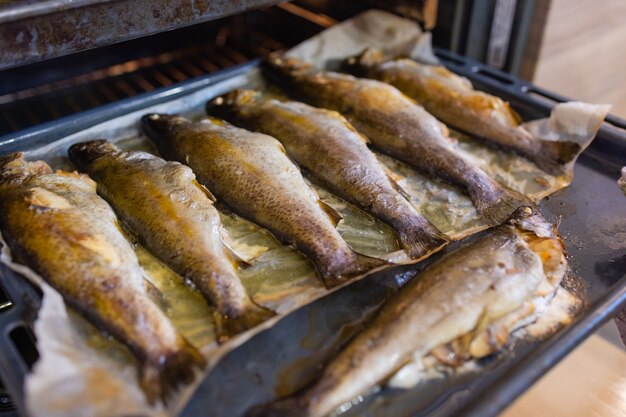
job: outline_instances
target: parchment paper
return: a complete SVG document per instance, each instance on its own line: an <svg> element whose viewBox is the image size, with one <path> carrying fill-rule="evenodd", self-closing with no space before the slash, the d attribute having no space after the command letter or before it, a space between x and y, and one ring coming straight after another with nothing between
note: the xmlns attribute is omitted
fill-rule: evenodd
<svg viewBox="0 0 626 417"><path fill-rule="evenodd" d="M176 415L185 404L197 384L225 354L260 331L271 326L285 314L328 293L317 278L309 262L297 252L281 245L268 232L230 213L223 213L224 224L239 251L255 258L251 266L240 271L242 281L254 300L280 313L276 317L220 346L215 343L208 310L201 297L186 286L181 278L156 260L139 245L135 250L146 275L163 293L170 306L166 312L177 328L208 357L209 365L195 383L186 388L166 406L148 406L137 383L133 359L118 342L106 338L77 315L66 309L59 295L31 273L25 274L41 284L44 290L44 299L35 328L41 357L26 381L27 406L32 416L99 416L142 415L153 416ZM433 62L428 35L422 35L414 23L382 11L371 11L331 28L289 52L330 68L339 60L368 46L380 46ZM57 168L71 169L65 154L72 143L104 137L127 149L153 149L148 141L141 135L138 122L142 115L151 112L180 113L190 117L200 117L206 100L236 88L265 88L257 69L249 73L232 78L184 97L105 122L28 153L28 159L44 159ZM377 156L395 173L414 204L441 230L457 239L486 228L470 201L455 188L423 176L404 164L382 155ZM563 176L555 177L546 174L527 161L508 153L494 151L467 137L456 135L458 142L455 146L500 181L537 201L571 182L571 165ZM411 263L399 248L393 232L384 224L318 187L314 187L327 202L340 211L344 218L337 228L354 250L368 255L382 257L401 263ZM557 105L550 118L529 123L528 128L551 140L575 140L585 148L593 138L609 107L580 103L568 103ZM23 272L20 267L10 263L10 255L4 246L2 261Z"/></svg>

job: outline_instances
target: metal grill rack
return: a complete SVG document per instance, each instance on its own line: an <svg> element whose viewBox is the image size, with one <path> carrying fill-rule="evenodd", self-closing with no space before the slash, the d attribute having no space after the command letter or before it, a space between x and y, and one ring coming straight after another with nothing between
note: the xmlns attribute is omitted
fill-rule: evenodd
<svg viewBox="0 0 626 417"><path fill-rule="evenodd" d="M335 23L335 19L292 3L287 3L238 15L196 26L136 40L123 45L116 45L52 60L23 69L19 68L5 71L3 78L10 81L0 87L0 135L21 130L25 128L114 102L240 64L265 55L270 52L290 47ZM100 61L111 61L112 54L123 58L113 65L95 69ZM57 78L72 72L67 66L76 66L75 73L71 78ZM33 79L41 84L33 85Z"/></svg>

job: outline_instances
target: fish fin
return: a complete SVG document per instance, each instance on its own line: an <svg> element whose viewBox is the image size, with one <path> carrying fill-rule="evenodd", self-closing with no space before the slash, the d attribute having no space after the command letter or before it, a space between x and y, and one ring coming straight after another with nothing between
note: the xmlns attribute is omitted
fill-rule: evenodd
<svg viewBox="0 0 626 417"><path fill-rule="evenodd" d="M422 217L421 219L416 219L405 226L395 228L403 248L411 259L419 259L427 254L443 247L450 243L451 239L432 225L426 218Z"/></svg>
<svg viewBox="0 0 626 417"><path fill-rule="evenodd" d="M258 405L251 408L244 415L244 417L306 417L311 414L307 412L306 408L301 405L298 397L290 397L284 399Z"/></svg>
<svg viewBox="0 0 626 417"><path fill-rule="evenodd" d="M193 178L192 183L202 191L212 203L216 203L217 201L216 197L210 192L208 188L201 184L195 179L194 180Z"/></svg>
<svg viewBox="0 0 626 417"><path fill-rule="evenodd" d="M375 268L390 264L387 260L371 257L354 252L356 259L350 264L345 267L340 273L329 274L321 274L324 283L327 288L332 288L345 282L356 276L361 275Z"/></svg>
<svg viewBox="0 0 626 417"><path fill-rule="evenodd" d="M196 369L203 369L206 365L206 361L196 348L184 339L182 339L182 344L179 349L164 356L162 355L152 359L148 359L142 366L140 370L140 384L149 402L153 405L159 398L166 404L171 395L177 390L179 386L191 383L194 379L196 375Z"/></svg>
<svg viewBox="0 0 626 417"><path fill-rule="evenodd" d="M390 169L384 164L380 163L383 169L391 183L392 187L399 193L408 201L411 202L411 197L409 193L398 183L403 180L403 177L394 172Z"/></svg>
<svg viewBox="0 0 626 417"><path fill-rule="evenodd" d="M560 141L552 141L540 140L541 145L538 152L533 156L532 160L543 170L551 174L557 174L561 173L563 169L563 165L571 161L581 152L581 146L574 142Z"/></svg>
<svg viewBox="0 0 626 417"><path fill-rule="evenodd" d="M234 249L235 244L232 238L226 229L222 225L220 228L220 236L222 243L226 248L234 260L236 262L245 266L250 266L252 261L258 256L251 256L242 252L240 252Z"/></svg>
<svg viewBox="0 0 626 417"><path fill-rule="evenodd" d="M218 343L223 343L234 336L254 327L277 314L273 311L251 302L249 306L242 314L237 317L225 317L215 310L213 313L214 322L216 327L215 331L217 336Z"/></svg>
<svg viewBox="0 0 626 417"><path fill-rule="evenodd" d="M170 308L170 304L161 291L156 286L153 282L148 279L149 278L144 277L143 281L146 289L146 291L149 297L160 309L164 311Z"/></svg>
<svg viewBox="0 0 626 417"><path fill-rule="evenodd" d="M331 220L334 226L337 227L338 223L343 219L343 216L335 209L331 206L320 199L319 204L320 206L329 217Z"/></svg>
<svg viewBox="0 0 626 417"><path fill-rule="evenodd" d="M489 225L498 225L506 221L513 212L520 207L525 206L535 206L528 197L518 192L504 186L498 185L499 190L496 193L495 197L492 195L483 195L470 192L473 201L480 215L486 220Z"/></svg>

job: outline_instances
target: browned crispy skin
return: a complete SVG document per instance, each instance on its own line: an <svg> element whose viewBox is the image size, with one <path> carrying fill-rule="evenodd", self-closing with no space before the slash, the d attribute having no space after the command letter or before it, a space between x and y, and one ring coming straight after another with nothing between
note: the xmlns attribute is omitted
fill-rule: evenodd
<svg viewBox="0 0 626 417"><path fill-rule="evenodd" d="M572 142L545 141L534 137L520 125L520 118L502 99L474 89L468 80L453 73L442 66L421 64L409 59L385 59L380 50L368 49L358 56L350 58L346 61L345 69L357 76L372 78L391 84L420 103L426 110L445 123L501 147L512 150L534 162L540 167L550 173L557 174L563 170L561 165L572 160L580 151L580 146Z"/></svg>
<svg viewBox="0 0 626 417"><path fill-rule="evenodd" d="M316 108L303 103L262 99L259 92L248 90L237 90L207 102L207 111L211 114L251 130L259 131L277 138L283 145L290 156L303 167L311 178L339 196L365 210L387 223L397 232L403 247L411 257L418 258L447 243L448 239L417 211L411 203L398 191L398 187L387 175L377 158L367 147L365 138L353 129L347 120L337 112Z"/></svg>
<svg viewBox="0 0 626 417"><path fill-rule="evenodd" d="M266 62L266 73L284 87L285 91L315 106L336 110L341 113L380 150L430 175L460 187L467 193L482 216L491 224L498 224L506 219L517 207L529 203L527 198L500 185L483 171L457 152L451 144L444 127L420 106L392 86L375 80L361 79L344 74L318 71L302 61L272 55Z"/></svg>
<svg viewBox="0 0 626 417"><path fill-rule="evenodd" d="M209 197L209 193L197 182L191 169L177 162L170 162L145 152L124 152L114 145L106 141L92 141L73 145L69 150L70 159L80 169L87 172L97 183L98 193L108 201L132 232L138 236L142 243L162 261L183 276L190 279L214 308L214 316L218 338L221 343L237 333L255 326L274 314L254 304L247 294L235 270L235 261L231 253L222 242L222 227L219 214Z"/></svg>
<svg viewBox="0 0 626 417"><path fill-rule="evenodd" d="M182 383L190 383L194 376L194 368L204 366L204 359L177 331L170 321L148 297L143 276L133 249L120 231L113 211L96 193L95 184L86 176L58 171L54 173L43 161L26 162L20 153L0 157L0 228L11 249L14 259L30 267L60 293L66 302L100 329L105 331L130 348L140 364L140 381L149 399L153 401L160 397L165 399L169 393Z"/></svg>
<svg viewBox="0 0 626 417"><path fill-rule="evenodd" d="M220 121L206 119L196 123L176 115L145 115L142 120L146 133L158 146L161 154L189 165L194 170L200 182L207 186L218 198L241 216L266 228L283 241L292 244L309 258L317 269L327 286L334 286L382 261L374 260L365 260L352 251L336 230L332 220L327 213L330 209L324 206L315 192L308 187L297 168L288 158L279 142L270 136L241 129Z"/></svg>
<svg viewBox="0 0 626 417"><path fill-rule="evenodd" d="M506 344L517 325L531 314L535 297L543 297L544 291L555 292L565 272L566 263L561 242L550 224L537 212L523 206L513 214L507 223L491 230L483 237L446 255L428 267L387 302L371 323L344 348L327 366L320 379L309 388L292 397L256 407L248 413L247 417L324 417L341 405L364 393L367 389L389 377L414 358L453 345L463 360L483 357L498 351Z"/></svg>

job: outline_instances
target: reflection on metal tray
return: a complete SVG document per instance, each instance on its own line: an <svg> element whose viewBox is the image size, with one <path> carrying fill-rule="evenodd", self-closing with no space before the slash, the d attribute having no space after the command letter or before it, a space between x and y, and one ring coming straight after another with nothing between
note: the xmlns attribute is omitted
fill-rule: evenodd
<svg viewBox="0 0 626 417"><path fill-rule="evenodd" d="M491 416L496 414L626 302L626 217L626 199L616 184L620 167L626 163L626 123L610 116L595 140L578 161L572 186L550 197L540 205L548 220L558 221L568 249L573 271L584 280L586 308L573 324L540 343L519 342L511 349L481 364L485 366L480 373L418 386L408 391L384 389L347 412L345 416L422 416ZM368 278L298 311L228 355L203 383L183 413L184 417L205 416L238 416L250 406L301 387L318 374L321 365L327 362L344 342L361 327L363 312L372 312L399 285L390 273ZM0 154L37 147L117 116L178 97L254 68L258 62L251 63L108 105L0 138ZM12 305L0 312L0 374L21 411L24 405L22 393L23 378L37 353L24 348L24 341L32 334L28 329L39 303L39 296L33 288L4 268L0 272L0 281ZM438 54L449 68L471 79L477 87L509 100L525 119L547 116L554 102L562 98L465 58L440 50ZM328 315L330 305L346 305L344 314ZM398 267L397 272L410 272L422 266Z"/></svg>

